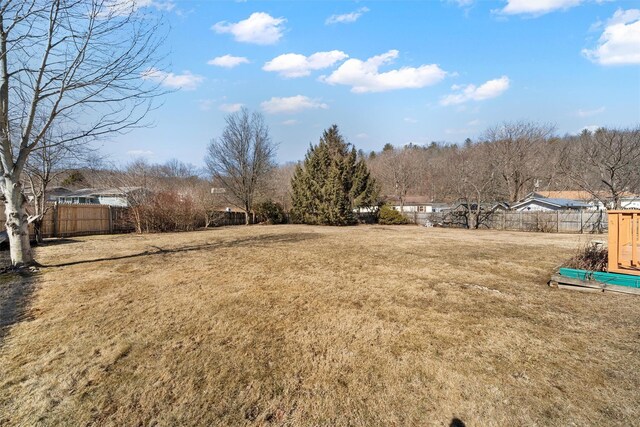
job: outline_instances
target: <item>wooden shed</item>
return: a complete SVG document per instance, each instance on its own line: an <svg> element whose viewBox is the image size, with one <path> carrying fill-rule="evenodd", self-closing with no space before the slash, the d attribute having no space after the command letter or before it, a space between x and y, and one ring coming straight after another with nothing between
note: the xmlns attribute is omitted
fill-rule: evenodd
<svg viewBox="0 0 640 427"><path fill-rule="evenodd" d="M608 214L609 227L608 232L608 271L612 273L619 273L640 276L640 210L610 210Z"/></svg>

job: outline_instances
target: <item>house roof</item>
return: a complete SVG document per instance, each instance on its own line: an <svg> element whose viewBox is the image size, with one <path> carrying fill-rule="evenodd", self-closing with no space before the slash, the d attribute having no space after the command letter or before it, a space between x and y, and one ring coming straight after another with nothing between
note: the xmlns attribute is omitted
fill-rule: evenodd
<svg viewBox="0 0 640 427"><path fill-rule="evenodd" d="M46 191L47 195L52 196L59 196L71 193L73 191L65 187L57 186L55 186L50 188Z"/></svg>
<svg viewBox="0 0 640 427"><path fill-rule="evenodd" d="M120 188L110 188L104 189L88 188L80 189L64 194L59 195L62 197L87 197L110 196L123 196L129 193L134 191L141 190L143 187L122 187Z"/></svg>
<svg viewBox="0 0 640 427"><path fill-rule="evenodd" d="M512 209L517 209L527 204L532 202L536 202L547 205L560 208L588 208L593 206L581 201L569 199L559 198L549 198L540 196L539 194L533 193L521 201L516 203L511 206Z"/></svg>

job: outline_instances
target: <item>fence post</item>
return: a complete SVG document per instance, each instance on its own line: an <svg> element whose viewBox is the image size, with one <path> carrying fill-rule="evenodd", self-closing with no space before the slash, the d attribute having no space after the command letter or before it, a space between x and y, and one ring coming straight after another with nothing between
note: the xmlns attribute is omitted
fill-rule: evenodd
<svg viewBox="0 0 640 427"><path fill-rule="evenodd" d="M109 234L113 234L113 211L111 205L108 205L109 224Z"/></svg>
<svg viewBox="0 0 640 427"><path fill-rule="evenodd" d="M59 226L58 225L58 209L59 203L60 202L56 201L54 203L52 217L53 222L52 227L52 237L58 237Z"/></svg>
<svg viewBox="0 0 640 427"><path fill-rule="evenodd" d="M556 232L559 233L559 228L560 220L559 215L560 213L558 209L556 212L556 222L557 220Z"/></svg>
<svg viewBox="0 0 640 427"><path fill-rule="evenodd" d="M584 210L580 209L580 234L583 234L583 211Z"/></svg>

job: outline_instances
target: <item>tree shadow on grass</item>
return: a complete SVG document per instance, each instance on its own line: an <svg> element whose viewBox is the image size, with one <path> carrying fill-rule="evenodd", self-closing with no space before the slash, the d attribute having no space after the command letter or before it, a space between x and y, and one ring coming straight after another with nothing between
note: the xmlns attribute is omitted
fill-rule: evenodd
<svg viewBox="0 0 640 427"><path fill-rule="evenodd" d="M34 277L28 273L9 273L0 275L0 348L4 343L4 339L9 332L12 326L22 321L29 319L29 309L36 286Z"/></svg>
<svg viewBox="0 0 640 427"><path fill-rule="evenodd" d="M321 236L315 233L289 233L285 234L270 234L255 236L227 241L223 241L194 245L190 245L166 249L156 246L150 246L154 249L133 254L74 261L57 264L42 265L42 267L62 267L97 262L119 260L158 255L220 249L243 247L264 248L276 244L296 243L320 238Z"/></svg>
<svg viewBox="0 0 640 427"><path fill-rule="evenodd" d="M38 246L42 247L55 246L68 244L77 243L80 241L70 238L49 238L45 239L43 244L39 244Z"/></svg>

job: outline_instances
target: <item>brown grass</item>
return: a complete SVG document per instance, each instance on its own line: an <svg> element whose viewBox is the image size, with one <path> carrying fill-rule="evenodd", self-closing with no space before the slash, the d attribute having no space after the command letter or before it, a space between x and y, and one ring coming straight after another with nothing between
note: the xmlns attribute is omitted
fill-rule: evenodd
<svg viewBox="0 0 640 427"><path fill-rule="evenodd" d="M38 275L27 313L9 329L0 346L0 425L90 425L413 426L446 426L456 416L470 426L541 425L634 425L640 418L640 304L636 296L571 292L546 287L551 270L573 253L581 240L577 236L381 226L341 228L294 226L252 226L179 234L86 237L36 250L39 260L48 266Z"/></svg>

